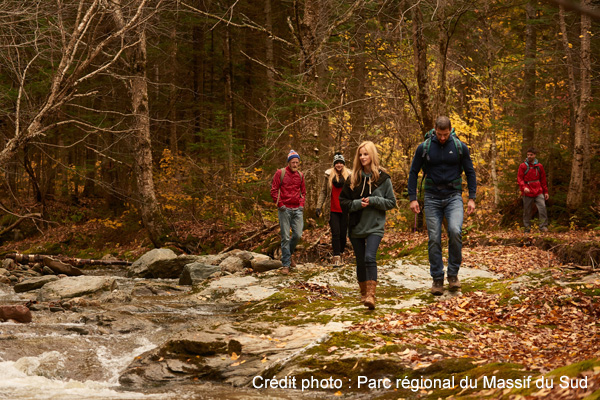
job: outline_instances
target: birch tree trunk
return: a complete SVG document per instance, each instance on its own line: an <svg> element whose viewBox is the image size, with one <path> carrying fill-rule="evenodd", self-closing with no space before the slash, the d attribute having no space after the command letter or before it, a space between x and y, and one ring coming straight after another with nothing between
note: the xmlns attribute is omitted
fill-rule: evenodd
<svg viewBox="0 0 600 400"><path fill-rule="evenodd" d="M588 153L586 146L589 142L589 115L588 108L591 98L591 34L591 19L589 15L581 14L580 67L580 80L578 85L575 79L575 66L572 61L570 45L567 35L567 31L563 7L561 5L559 16L564 48L567 55L567 65L569 77L569 91L572 107L575 111L575 129L571 175L567 200L567 206L571 211L575 211L581 206L583 199L584 173ZM590 9L591 0L582 0L582 7Z"/></svg>
<svg viewBox="0 0 600 400"><path fill-rule="evenodd" d="M129 68L130 76L127 83L131 98L132 112L134 120L132 130L134 138L133 143L134 172L138 190L140 214L144 226L147 230L150 239L156 247L162 247L169 231L161 211L156 195L153 177L153 169L150 128L147 76L147 56L145 24L138 24L133 32L135 43L128 52L129 58ZM124 26L125 22L119 0L113 0L113 8L114 19L119 27Z"/></svg>

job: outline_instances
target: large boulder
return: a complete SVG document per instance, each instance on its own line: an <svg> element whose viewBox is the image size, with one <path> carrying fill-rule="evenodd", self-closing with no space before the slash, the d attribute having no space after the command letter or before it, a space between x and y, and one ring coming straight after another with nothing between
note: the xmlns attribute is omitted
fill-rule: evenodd
<svg viewBox="0 0 600 400"><path fill-rule="evenodd" d="M32 317L31 312L26 306L22 305L6 305L4 306L0 306L0 320L12 320L23 323L28 323L32 321Z"/></svg>
<svg viewBox="0 0 600 400"><path fill-rule="evenodd" d="M236 256L232 255L223 260L219 265L221 271L232 273L241 272L243 271L245 267L250 265L249 260L245 260Z"/></svg>
<svg viewBox="0 0 600 400"><path fill-rule="evenodd" d="M35 277L26 279L21 282L16 284L14 287L15 292L20 293L27 292L33 290L38 289L42 287L47 283L55 281L59 279L57 276L51 275L44 275L46 276Z"/></svg>
<svg viewBox="0 0 600 400"><path fill-rule="evenodd" d="M196 262L203 259L203 256L191 255L181 255L174 258L155 261L147 267L152 278L173 279L179 278L183 270L185 265Z"/></svg>
<svg viewBox="0 0 600 400"><path fill-rule="evenodd" d="M164 260L168 260L177 258L177 255L173 251L169 249L162 248L160 249L154 249L144 254L129 267L127 275L130 277L152 278L152 273L148 269L149 266L158 261Z"/></svg>
<svg viewBox="0 0 600 400"><path fill-rule="evenodd" d="M115 290L117 287L116 279L114 277L92 276L66 277L56 281L45 284L40 290L38 294L38 301L56 301L61 299L79 297L98 293L102 292Z"/></svg>
<svg viewBox="0 0 600 400"><path fill-rule="evenodd" d="M197 285L209 277L216 272L220 271L220 266L208 265L203 263L197 262L185 265L183 270L179 278L179 285L190 285L192 286Z"/></svg>

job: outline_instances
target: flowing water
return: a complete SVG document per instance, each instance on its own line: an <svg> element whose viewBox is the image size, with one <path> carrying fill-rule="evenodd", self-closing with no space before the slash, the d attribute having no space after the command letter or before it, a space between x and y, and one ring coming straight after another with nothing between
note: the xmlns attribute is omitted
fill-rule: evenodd
<svg viewBox="0 0 600 400"><path fill-rule="evenodd" d="M191 296L188 288L177 287L175 280L155 280L151 282L117 277L119 292L131 294L129 298L117 296L100 304L53 312L46 308L33 312L33 323L0 322L0 399L22 400L29 399L85 400L90 399L262 399L324 398L316 393L303 393L281 390L258 390L250 388L238 388L214 383L182 381L131 391L119 385L119 376L136 357L159 346L171 336L188 328L193 324L211 324L231 317L232 305L204 304ZM22 304L35 298L35 293L16 294L10 286L0 284L0 304ZM140 292L136 295L135 288L161 287L158 294ZM120 302L119 298L128 298Z"/></svg>

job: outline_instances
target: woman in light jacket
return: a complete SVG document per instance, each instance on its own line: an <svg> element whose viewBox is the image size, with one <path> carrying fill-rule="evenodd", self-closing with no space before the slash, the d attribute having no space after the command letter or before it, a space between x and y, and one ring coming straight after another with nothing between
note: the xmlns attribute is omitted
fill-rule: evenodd
<svg viewBox="0 0 600 400"><path fill-rule="evenodd" d="M338 152L334 154L333 163L333 167L325 171L325 177L323 185L318 201L316 212L318 217L323 211L323 207L325 207L325 218L329 212L329 223L331 230L333 254L333 264L336 266L342 265L342 261L341 257L345 249L347 240L347 224L348 214L343 212L339 201L339 197L345 182L350 177L350 170L345 167L345 160L342 154Z"/></svg>
<svg viewBox="0 0 600 400"><path fill-rule="evenodd" d="M363 304L370 309L375 309L375 294L377 282L377 267L376 256L379 245L383 237L386 215L386 211L393 209L397 204L390 177L379 164L379 157L375 145L370 140L360 144L356 153L350 178L346 180L340 196L340 202L343 209L349 213L348 231L356 258L356 270Z"/></svg>

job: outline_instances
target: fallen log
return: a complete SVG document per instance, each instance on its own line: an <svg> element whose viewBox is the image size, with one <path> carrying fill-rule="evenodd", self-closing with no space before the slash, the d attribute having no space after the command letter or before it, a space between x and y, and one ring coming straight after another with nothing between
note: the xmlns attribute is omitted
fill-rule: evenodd
<svg viewBox="0 0 600 400"><path fill-rule="evenodd" d="M3 256L6 258L10 258L21 264L30 264L38 262L44 262L45 258L50 258L56 260L75 266L94 265L131 265L131 262L122 260L107 260L89 259L73 258L61 256L54 256L38 254L26 254L13 253Z"/></svg>

